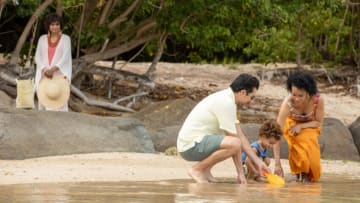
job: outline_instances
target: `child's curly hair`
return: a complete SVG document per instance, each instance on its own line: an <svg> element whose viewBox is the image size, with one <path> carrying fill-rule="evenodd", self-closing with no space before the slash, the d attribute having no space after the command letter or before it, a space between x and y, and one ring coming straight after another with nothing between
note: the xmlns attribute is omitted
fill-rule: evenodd
<svg viewBox="0 0 360 203"><path fill-rule="evenodd" d="M263 123L263 124L260 128L259 133L259 137L261 137L266 136L264 137L269 138L273 137L277 140L280 140L282 135L282 131L280 126L275 119L271 119Z"/></svg>

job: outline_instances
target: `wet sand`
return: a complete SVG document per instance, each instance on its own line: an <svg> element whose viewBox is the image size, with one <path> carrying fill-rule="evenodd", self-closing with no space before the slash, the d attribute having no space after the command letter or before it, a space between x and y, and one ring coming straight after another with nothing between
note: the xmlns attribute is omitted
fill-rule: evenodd
<svg viewBox="0 0 360 203"><path fill-rule="evenodd" d="M22 160L0 160L0 185L28 183L50 183L73 182L107 182L130 181L143 181L182 180L191 180L187 175L187 171L195 162L188 162L177 156L168 156L161 154L129 153L96 153L92 154L82 154L46 157ZM348 177L360 178L360 162L329 160L322 160L323 172L324 175L342 175ZM231 159L229 159L214 167L212 173L217 178L236 178L236 173ZM281 160L286 176L290 176L290 172L287 160ZM269 168L273 169L273 161Z"/></svg>

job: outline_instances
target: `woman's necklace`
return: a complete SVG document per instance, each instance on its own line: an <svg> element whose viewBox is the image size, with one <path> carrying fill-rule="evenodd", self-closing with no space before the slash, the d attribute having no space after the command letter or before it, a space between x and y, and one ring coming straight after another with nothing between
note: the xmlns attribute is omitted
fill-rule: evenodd
<svg viewBox="0 0 360 203"><path fill-rule="evenodd" d="M48 45L51 47L56 47L58 44L61 38L61 34L57 36L55 42L52 42L51 38L52 39L51 35L48 36Z"/></svg>
<svg viewBox="0 0 360 203"><path fill-rule="evenodd" d="M306 115L307 109L308 111L310 107L308 106L312 104L310 103L313 103L313 98L311 97L305 102L307 103L304 103L300 106L298 106L294 108L295 112L301 115Z"/></svg>

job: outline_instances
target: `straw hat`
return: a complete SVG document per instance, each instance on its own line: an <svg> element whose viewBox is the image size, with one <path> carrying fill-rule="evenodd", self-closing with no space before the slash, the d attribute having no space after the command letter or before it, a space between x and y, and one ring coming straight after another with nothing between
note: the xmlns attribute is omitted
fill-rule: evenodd
<svg viewBox="0 0 360 203"><path fill-rule="evenodd" d="M44 77L40 80L37 92L37 96L41 104L47 108L54 109L58 109L65 105L67 102L69 98L70 94L70 86L68 82L64 77L63 75L53 75L52 79L45 77Z"/></svg>

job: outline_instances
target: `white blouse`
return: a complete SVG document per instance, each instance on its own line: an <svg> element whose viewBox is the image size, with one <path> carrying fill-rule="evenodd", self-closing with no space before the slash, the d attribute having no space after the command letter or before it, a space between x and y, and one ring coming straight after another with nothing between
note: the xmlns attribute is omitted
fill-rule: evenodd
<svg viewBox="0 0 360 203"><path fill-rule="evenodd" d="M54 66L58 67L60 72L68 78L69 84L71 83L72 69L72 65L71 44L71 40L69 36L63 33L59 42L56 48L51 64L49 64L48 57L48 35L42 35L39 40L37 46L35 55L36 71L35 80L34 91L37 91L38 85L42 77L42 73L43 69L49 69Z"/></svg>

